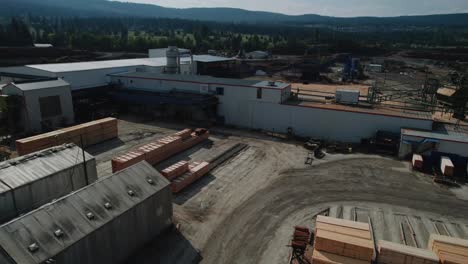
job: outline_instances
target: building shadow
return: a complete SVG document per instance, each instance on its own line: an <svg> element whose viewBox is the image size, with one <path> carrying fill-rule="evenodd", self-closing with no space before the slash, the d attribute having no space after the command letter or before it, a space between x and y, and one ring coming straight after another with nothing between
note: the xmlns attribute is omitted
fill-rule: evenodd
<svg viewBox="0 0 468 264"><path fill-rule="evenodd" d="M126 144L119 138L113 138L115 139L108 140L95 145L90 146L85 148L85 151L94 156L107 152L111 150L119 147Z"/></svg>
<svg viewBox="0 0 468 264"><path fill-rule="evenodd" d="M173 202L179 205L182 205L190 199L196 195L206 186L216 179L217 178L210 173L209 173L191 184L179 193L174 196L173 198Z"/></svg>
<svg viewBox="0 0 468 264"><path fill-rule="evenodd" d="M128 258L125 264L170 264L189 264L191 263L196 264L201 262L202 258L200 253L182 233L175 228L171 227L155 238Z"/></svg>

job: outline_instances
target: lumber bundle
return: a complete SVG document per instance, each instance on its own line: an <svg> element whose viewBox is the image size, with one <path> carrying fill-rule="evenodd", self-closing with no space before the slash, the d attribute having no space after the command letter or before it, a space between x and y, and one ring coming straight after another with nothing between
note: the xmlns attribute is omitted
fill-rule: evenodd
<svg viewBox="0 0 468 264"><path fill-rule="evenodd" d="M417 154L413 154L412 161L412 165L413 169L418 170L422 170L423 166L423 157L421 155Z"/></svg>
<svg viewBox="0 0 468 264"><path fill-rule="evenodd" d="M206 140L209 136L209 133L205 128L204 133L198 133L194 132L190 129L186 129L169 136L165 137L141 146L131 152L143 153L143 160L145 160L152 165L155 165L169 158ZM112 170L114 173L130 166L140 161L141 161L141 156L135 156L136 162L128 159L128 153L115 157L112 161Z"/></svg>
<svg viewBox="0 0 468 264"><path fill-rule="evenodd" d="M355 259L326 252L318 250L314 250L313 253L312 258L313 260L313 264L363 264L370 263L369 261L365 261L357 259Z"/></svg>
<svg viewBox="0 0 468 264"><path fill-rule="evenodd" d="M315 231L315 247L313 256L313 263L369 263L375 258L375 250L369 224L322 216L317 216Z"/></svg>
<svg viewBox="0 0 468 264"><path fill-rule="evenodd" d="M189 163L186 161L180 161L168 167L161 171L161 174L169 180L172 180L177 177L181 175L189 170Z"/></svg>
<svg viewBox="0 0 468 264"><path fill-rule="evenodd" d="M448 157L443 156L442 158L441 156L441 168L440 166L441 171L445 176L452 177L454 173L454 166L450 158Z"/></svg>
<svg viewBox="0 0 468 264"><path fill-rule="evenodd" d="M447 264L464 264L468 263L468 240L439 235L431 234L428 245L429 250L431 250L440 258L440 263Z"/></svg>
<svg viewBox="0 0 468 264"><path fill-rule="evenodd" d="M210 167L208 162L194 162L189 165L189 171L174 179L171 183L171 188L173 193L178 193L197 180L209 172Z"/></svg>
<svg viewBox="0 0 468 264"><path fill-rule="evenodd" d="M439 260L438 256L433 252L429 250L412 247L400 244L387 241L380 240L378 243L378 250L379 254L378 261L379 264L438 264Z"/></svg>
<svg viewBox="0 0 468 264"><path fill-rule="evenodd" d="M105 118L102 119L70 127L22 139L16 141L16 148L19 156L24 155L51 147L68 143L73 143L81 147L81 140L83 140L84 147L92 145L114 138L118 137L118 120L114 118Z"/></svg>

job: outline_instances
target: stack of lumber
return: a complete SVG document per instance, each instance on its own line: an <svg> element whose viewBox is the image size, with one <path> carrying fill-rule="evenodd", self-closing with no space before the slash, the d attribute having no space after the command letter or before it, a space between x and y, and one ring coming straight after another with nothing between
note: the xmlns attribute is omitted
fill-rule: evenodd
<svg viewBox="0 0 468 264"><path fill-rule="evenodd" d="M131 151L119 156L120 157L113 158L111 162L113 173L124 169L144 160L145 160L145 153L137 150L133 151Z"/></svg>
<svg viewBox="0 0 468 264"><path fill-rule="evenodd" d="M171 188L173 193L178 193L187 187L194 182L202 177L209 172L210 168L209 163L207 162L194 162L190 164L189 165L189 171L174 179L171 183Z"/></svg>
<svg viewBox="0 0 468 264"><path fill-rule="evenodd" d="M421 155L417 154L413 154L412 161L412 165L413 169L418 170L422 170L423 166L423 157Z"/></svg>
<svg viewBox="0 0 468 264"><path fill-rule="evenodd" d="M42 134L27 138L21 139L16 141L16 148L19 155L24 155L51 147L68 143L74 143L80 147L82 139L84 147L92 145L114 138L118 137L118 120L114 118L106 118L102 119L82 124L75 126L53 131L48 133Z"/></svg>
<svg viewBox="0 0 468 264"><path fill-rule="evenodd" d="M316 221L314 250L313 259L313 263L371 263L375 256L375 250L369 224L334 218L318 215Z"/></svg>
<svg viewBox="0 0 468 264"><path fill-rule="evenodd" d="M155 165L167 159L208 139L210 133L206 130L201 134L193 133L191 129L186 129L171 135L146 144L130 152L136 152L143 153L143 159L152 165ZM140 156L136 156L137 161L128 160L128 154L123 154L112 159L112 170L114 173L130 166L140 161L141 157Z"/></svg>
<svg viewBox="0 0 468 264"><path fill-rule="evenodd" d="M379 264L438 264L439 260L438 256L433 252L429 250L425 249L421 249L400 244L381 240L378 243L378 250L379 254L378 261Z"/></svg>
<svg viewBox="0 0 468 264"><path fill-rule="evenodd" d="M464 264L468 263L468 240L439 235L431 234L428 245L429 250L433 251L439 257L440 263L447 264Z"/></svg>
<svg viewBox="0 0 468 264"><path fill-rule="evenodd" d="M189 169L189 163L186 161L180 161L168 167L161 171L161 174L169 180L171 180L170 181L188 171Z"/></svg>
<svg viewBox="0 0 468 264"><path fill-rule="evenodd" d="M441 166L440 168L444 176L452 177L454 173L454 166L450 158L448 157L443 156L442 158L441 156Z"/></svg>

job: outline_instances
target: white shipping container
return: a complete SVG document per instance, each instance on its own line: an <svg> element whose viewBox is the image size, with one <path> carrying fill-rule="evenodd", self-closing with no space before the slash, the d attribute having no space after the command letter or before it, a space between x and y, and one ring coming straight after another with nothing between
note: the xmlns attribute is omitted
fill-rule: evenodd
<svg viewBox="0 0 468 264"><path fill-rule="evenodd" d="M443 156L442 158L441 156L441 170L444 175L449 177L453 176L454 170L454 166L450 158L448 157Z"/></svg>
<svg viewBox="0 0 468 264"><path fill-rule="evenodd" d="M358 104L359 101L360 91L356 90L336 89L336 101L337 103L350 104Z"/></svg>

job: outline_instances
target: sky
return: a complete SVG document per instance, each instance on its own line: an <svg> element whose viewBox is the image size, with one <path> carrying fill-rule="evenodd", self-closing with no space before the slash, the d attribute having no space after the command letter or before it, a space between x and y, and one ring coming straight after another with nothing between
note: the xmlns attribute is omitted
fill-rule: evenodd
<svg viewBox="0 0 468 264"><path fill-rule="evenodd" d="M317 14L321 15L345 17L362 16L389 16L412 15L440 14L453 13L468 13L468 0L120 0L126 2L147 3L159 5L167 7L183 8L194 7L230 7L261 11L269 11L293 15L306 14Z"/></svg>

